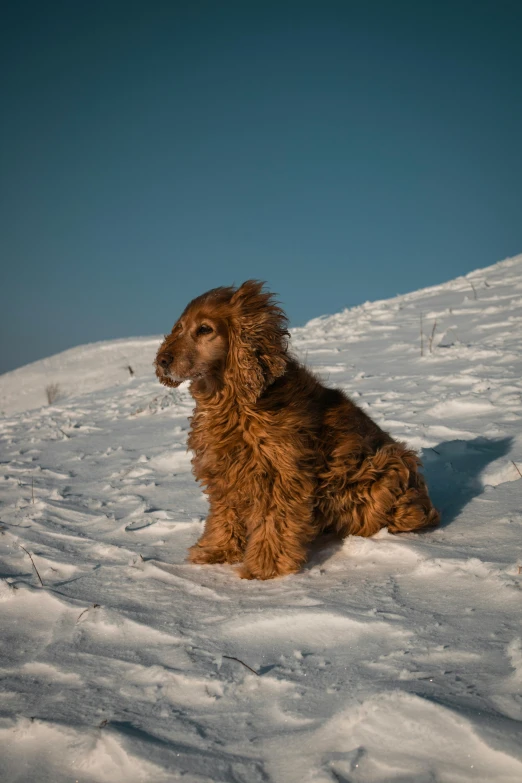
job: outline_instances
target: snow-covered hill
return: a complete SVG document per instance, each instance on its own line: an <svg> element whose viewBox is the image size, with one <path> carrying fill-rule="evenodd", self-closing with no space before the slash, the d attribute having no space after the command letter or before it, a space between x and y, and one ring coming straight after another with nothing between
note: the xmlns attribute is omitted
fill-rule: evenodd
<svg viewBox="0 0 522 783"><path fill-rule="evenodd" d="M185 387L169 393L154 380L152 362L160 338L125 340L79 347L0 377L1 496L0 539L0 780L10 783L218 781L291 783L364 782L518 783L522 778L522 277L522 255L443 285L320 318L293 332L293 350L331 384L341 386L385 428L421 451L432 496L442 512L443 526L430 533L325 542L313 549L308 566L298 575L265 583L240 581L231 566L198 567L185 563L186 549L201 532L207 504L192 477L185 443L192 402ZM63 396L55 405L41 407L48 383L59 383Z"/></svg>
<svg viewBox="0 0 522 783"><path fill-rule="evenodd" d="M153 374L152 364L158 345L163 337L157 337L124 339L105 341L79 346L4 374L0 376L0 414L5 415L41 407L47 403L46 388L52 384L58 387L58 400L64 401L72 397L126 384L129 378L151 378Z"/></svg>

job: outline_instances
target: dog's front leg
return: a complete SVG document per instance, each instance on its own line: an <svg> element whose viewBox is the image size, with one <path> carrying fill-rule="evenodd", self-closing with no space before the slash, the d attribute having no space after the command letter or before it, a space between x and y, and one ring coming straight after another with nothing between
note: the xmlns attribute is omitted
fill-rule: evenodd
<svg viewBox="0 0 522 783"><path fill-rule="evenodd" d="M206 521L204 532L196 544L190 547L188 557L191 562L198 564L227 563L237 563L242 561L246 542L244 525L240 521L234 508L221 501L215 501L211 500L211 509Z"/></svg>
<svg viewBox="0 0 522 783"><path fill-rule="evenodd" d="M247 526L247 543L242 566L238 574L243 578L265 580L298 572L307 558L307 546L316 534L313 523L313 513L311 495L303 491L302 481L296 486L279 478L275 483L271 495L267 498L259 498L252 509Z"/></svg>

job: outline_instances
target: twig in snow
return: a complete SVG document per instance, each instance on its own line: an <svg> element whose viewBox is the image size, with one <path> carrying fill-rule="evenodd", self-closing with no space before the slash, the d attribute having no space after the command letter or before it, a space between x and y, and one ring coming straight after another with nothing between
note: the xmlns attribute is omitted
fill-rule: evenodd
<svg viewBox="0 0 522 783"><path fill-rule="evenodd" d="M435 449L432 447L430 447L432 451L435 451L433 452L440 456L440 452Z"/></svg>
<svg viewBox="0 0 522 783"><path fill-rule="evenodd" d="M434 336L437 325L437 320L435 320L433 326L431 334L429 340L429 352L432 353L432 349Z"/></svg>
<svg viewBox="0 0 522 783"><path fill-rule="evenodd" d="M50 383L45 389L47 400L49 405L53 405L59 399L61 395L61 391L60 387L58 383Z"/></svg>
<svg viewBox="0 0 522 783"><path fill-rule="evenodd" d="M131 377L135 374L133 369L131 365L127 365L126 368L128 370Z"/></svg>
<svg viewBox="0 0 522 783"><path fill-rule="evenodd" d="M522 474L516 463L512 460L512 463L516 469L522 479Z"/></svg>
<svg viewBox="0 0 522 783"><path fill-rule="evenodd" d="M22 548L26 553L29 557L31 561L33 567L39 580L42 587L43 589L44 585L43 582L37 569L32 556L31 555L25 547L19 544L20 548Z"/></svg>
<svg viewBox="0 0 522 783"><path fill-rule="evenodd" d="M477 300L477 292L472 282L470 280L469 282L474 294L474 299Z"/></svg>
<svg viewBox="0 0 522 783"><path fill-rule="evenodd" d="M425 356L424 355L423 331L423 315L421 311L420 316L420 347L421 357Z"/></svg>
<svg viewBox="0 0 522 783"><path fill-rule="evenodd" d="M77 625L79 621L83 615L87 612L88 612L91 607L87 607L86 609L81 612L77 619L76 623ZM99 608L100 605L95 603L92 606L93 609Z"/></svg>
<svg viewBox="0 0 522 783"><path fill-rule="evenodd" d="M243 661L238 658L233 656L223 655L222 654L222 658L233 660L241 664L246 668L257 676L260 676L258 672L256 671Z"/></svg>

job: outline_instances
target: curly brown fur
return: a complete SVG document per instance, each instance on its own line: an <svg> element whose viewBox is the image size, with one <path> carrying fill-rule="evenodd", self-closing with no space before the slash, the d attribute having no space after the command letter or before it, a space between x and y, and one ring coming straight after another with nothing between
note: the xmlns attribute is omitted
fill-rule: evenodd
<svg viewBox="0 0 522 783"><path fill-rule="evenodd" d="M242 563L240 575L245 578L269 579L298 571L306 560L308 544L324 530L334 530L341 536L354 535L371 536L384 526L394 533L436 526L440 516L431 503L416 454L384 432L340 390L326 388L287 352L287 318L260 282L248 281L238 288L216 288L191 301L156 354L156 372L161 383L173 387L188 379L196 404L188 440L195 477L204 485L211 507L201 539L190 549L189 558L194 563Z"/></svg>

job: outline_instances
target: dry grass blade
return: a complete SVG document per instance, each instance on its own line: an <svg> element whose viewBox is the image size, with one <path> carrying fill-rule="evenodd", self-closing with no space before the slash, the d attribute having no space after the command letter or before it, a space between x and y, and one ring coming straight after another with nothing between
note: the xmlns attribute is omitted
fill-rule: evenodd
<svg viewBox="0 0 522 783"><path fill-rule="evenodd" d="M23 546L19 544L20 548L24 551L26 552L30 559L33 567L39 580L42 587L43 589L44 585L43 582L37 569L32 556L28 550Z"/></svg>
<svg viewBox="0 0 522 783"><path fill-rule="evenodd" d="M50 383L45 389L47 400L49 405L51 405L58 400L61 395L61 391L59 383Z"/></svg>
<svg viewBox="0 0 522 783"><path fill-rule="evenodd" d="M92 608L97 609L95 608L99 608L100 605L95 603L95 604L92 605L92 607L88 607L84 610L81 612L76 621L76 623L77 625L82 616L86 613Z"/></svg>
<svg viewBox="0 0 522 783"><path fill-rule="evenodd" d="M516 463L512 460L512 463L519 474L522 479L522 474L519 468Z"/></svg>
<svg viewBox="0 0 522 783"><path fill-rule="evenodd" d="M437 320L435 320L433 326L431 334L429 340L429 352L432 353L433 341L437 324Z"/></svg>
<svg viewBox="0 0 522 783"><path fill-rule="evenodd" d="M222 658L232 660L237 662L244 666L246 668L257 676L260 676L258 672L256 671L243 661L242 660L238 658L233 656L223 655Z"/></svg>

